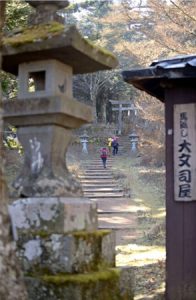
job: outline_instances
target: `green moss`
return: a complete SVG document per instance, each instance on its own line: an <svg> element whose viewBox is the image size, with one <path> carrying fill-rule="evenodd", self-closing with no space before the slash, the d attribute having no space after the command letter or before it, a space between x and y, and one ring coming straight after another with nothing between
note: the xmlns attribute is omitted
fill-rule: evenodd
<svg viewBox="0 0 196 300"><path fill-rule="evenodd" d="M41 238L49 238L51 235L52 234L48 232L43 230L38 230L40 231L31 232L32 236L34 237L39 236Z"/></svg>
<svg viewBox="0 0 196 300"><path fill-rule="evenodd" d="M72 231L64 233L55 233L63 236L67 236L71 235L77 240L75 241L82 239L88 242L94 241L97 240L101 241L103 237L109 235L111 232L111 230L98 230L89 232L85 231ZM26 237L29 241L29 238L34 238L39 237L43 239L47 239L48 237L50 240L51 235L55 234L52 232L47 231L43 230L31 230L30 232L24 233L23 232L22 239L23 241Z"/></svg>
<svg viewBox="0 0 196 300"><path fill-rule="evenodd" d="M95 231L90 232L84 231L80 231L74 232L72 233L74 237L79 239L81 238L85 240L88 240L94 238L92 239L96 238L94 239L99 238L101 238L111 233L111 230L97 230Z"/></svg>
<svg viewBox="0 0 196 300"><path fill-rule="evenodd" d="M85 42L90 46L98 51L98 50L100 51L105 55L112 57L114 59L116 59L116 56L111 52L107 50L106 49L99 46L94 43L88 39L84 39Z"/></svg>
<svg viewBox="0 0 196 300"><path fill-rule="evenodd" d="M109 266L108 262L103 259L101 254L102 252L102 241L103 237L111 233L111 230L98 230L91 232L87 232L83 231L73 232L73 235L75 239L76 246L77 248L81 240L84 240L86 243L91 245L91 248L93 252L93 258L90 263L89 261L86 265L85 261L83 267L81 268L87 272L88 272L92 270L95 271L102 270Z"/></svg>
<svg viewBox="0 0 196 300"><path fill-rule="evenodd" d="M35 274L28 274L33 280L37 280L39 284L37 291L37 296L40 292L39 291L43 288L48 291L47 295L52 294L56 295L58 299L70 299L70 294L73 299L79 299L108 300L129 300L133 299L133 294L130 286L130 290L124 289L119 283L121 272L119 269L110 269L112 268L99 272L94 272L83 274L59 274L53 275L35 276ZM44 297L43 299L49 299Z"/></svg>
<svg viewBox="0 0 196 300"><path fill-rule="evenodd" d="M89 240L100 238L101 238L111 233L111 230L98 230L89 232L85 231L77 231L62 233L62 235L67 236L65 235L70 235L70 234L77 239ZM37 230L39 231L31 231L30 233L28 232L27 236L31 235L33 237L39 236L41 238L50 238L50 237L53 233L42 230Z"/></svg>
<svg viewBox="0 0 196 300"><path fill-rule="evenodd" d="M42 24L22 29L12 36L3 38L3 43L4 45L8 45L16 47L21 46L21 45L31 43L37 40L44 40L48 39L51 35L54 36L64 31L65 27L61 24L57 22L53 22L46 24Z"/></svg>
<svg viewBox="0 0 196 300"><path fill-rule="evenodd" d="M66 274L48 275L44 275L39 278L47 283L49 283L54 284L60 286L70 283L73 284L86 284L95 283L99 281L103 281L118 280L120 276L120 271L117 269L105 269L107 270L97 272L82 274Z"/></svg>

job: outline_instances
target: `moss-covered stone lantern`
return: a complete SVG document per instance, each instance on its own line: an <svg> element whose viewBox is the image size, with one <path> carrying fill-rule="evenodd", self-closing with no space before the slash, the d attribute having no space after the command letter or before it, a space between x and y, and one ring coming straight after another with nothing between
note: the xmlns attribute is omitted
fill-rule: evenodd
<svg viewBox="0 0 196 300"><path fill-rule="evenodd" d="M19 193L19 196L27 197L32 196L60 196L81 195L80 185L74 181L66 169L65 160L65 153L71 137L71 130L80 127L81 125L92 121L91 109L87 106L73 99L72 90L72 74L93 72L98 70L109 69L116 66L117 62L114 56L95 46L83 38L74 26L65 26L59 23L54 22L56 13L56 9L67 6L67 1L30 1L26 1L37 9L35 16L33 19L33 25L14 34L4 38L3 61L3 69L8 72L17 75L19 84L18 98L15 102L7 101L4 106L5 113L4 120L18 127L18 136L24 148L25 156L25 161L23 169L14 184ZM53 22L48 22L50 15ZM36 22L36 15L38 18Z"/></svg>
<svg viewBox="0 0 196 300"><path fill-rule="evenodd" d="M73 99L72 92L72 74L95 72L99 70L110 69L117 65L117 61L113 55L95 46L83 38L74 26L67 26L55 21L59 19L55 11L68 5L67 1L30 1L26 1L36 9L35 15L30 16L30 26L4 38L3 57L3 70L18 76L19 86L18 98L13 101L4 101L4 120L18 128L18 136L24 148L24 166L14 185L18 192L17 199L8 207L12 220L14 236L17 241L18 251L18 256L25 272L25 280L27 284L29 300L101 300L106 299L133 300L132 279L132 273L131 268L115 268L115 240L113 232L98 229L97 204L92 201L83 197L80 186L72 177L66 168L65 155L71 136L72 130L92 120L91 108Z"/></svg>

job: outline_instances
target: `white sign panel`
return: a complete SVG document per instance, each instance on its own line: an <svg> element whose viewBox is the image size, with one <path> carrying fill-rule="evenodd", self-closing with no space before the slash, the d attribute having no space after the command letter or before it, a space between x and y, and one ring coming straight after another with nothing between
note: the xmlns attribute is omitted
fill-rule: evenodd
<svg viewBox="0 0 196 300"><path fill-rule="evenodd" d="M196 201L196 103L192 103L188 104L178 104L174 105L174 167L175 201Z"/></svg>

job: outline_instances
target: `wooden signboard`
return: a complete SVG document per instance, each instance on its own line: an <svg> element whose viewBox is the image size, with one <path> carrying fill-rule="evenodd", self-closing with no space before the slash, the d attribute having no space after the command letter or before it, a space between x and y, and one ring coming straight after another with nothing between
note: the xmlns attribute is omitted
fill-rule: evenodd
<svg viewBox="0 0 196 300"><path fill-rule="evenodd" d="M174 105L174 167L175 201L196 201L196 103L192 103L188 104L178 104Z"/></svg>

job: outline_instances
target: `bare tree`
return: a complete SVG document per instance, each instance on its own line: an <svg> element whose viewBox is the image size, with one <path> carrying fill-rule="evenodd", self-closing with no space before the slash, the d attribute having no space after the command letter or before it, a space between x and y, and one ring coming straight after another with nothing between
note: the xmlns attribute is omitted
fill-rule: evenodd
<svg viewBox="0 0 196 300"><path fill-rule="evenodd" d="M78 75L76 76L74 82L74 93L78 99L87 102L92 105L94 120L95 124L97 121L97 109L96 111L98 96L105 86L109 80L113 75L111 72L97 72L92 74Z"/></svg>
<svg viewBox="0 0 196 300"><path fill-rule="evenodd" d="M2 152L1 150L0 165L0 299L5 300L23 300L27 299L27 295L26 290L22 281L22 277L20 269L15 254L15 244L12 240L10 234L10 220L8 216L8 200L7 189L5 181L3 175L3 163ZM2 31L4 23L5 17L5 13L6 1L1 0L0 3L0 69L1 71L2 54L1 56L2 42ZM0 142L0 147L2 151L2 130L3 126L2 115L2 109L0 104L0 133L1 137ZM0 91L0 100L1 98L1 89Z"/></svg>
<svg viewBox="0 0 196 300"><path fill-rule="evenodd" d="M139 42L131 43L126 43L126 48L130 50L130 52L138 53L139 56L154 59L159 57L181 54L186 54L195 53L196 35L196 10L195 1L190 0L186 1L182 0L171 0L167 1L161 0L147 0L145 8L141 2L136 8L132 0L123 0L121 1L123 8L124 20L129 26L136 30L135 35L139 32L142 33L142 37ZM139 50L143 49L143 55ZM137 23L137 28L133 26Z"/></svg>

